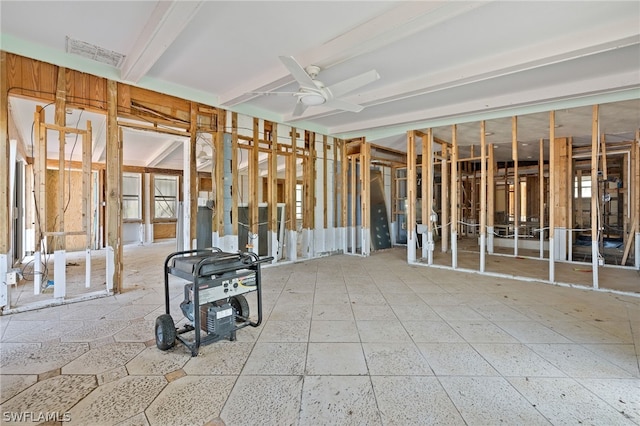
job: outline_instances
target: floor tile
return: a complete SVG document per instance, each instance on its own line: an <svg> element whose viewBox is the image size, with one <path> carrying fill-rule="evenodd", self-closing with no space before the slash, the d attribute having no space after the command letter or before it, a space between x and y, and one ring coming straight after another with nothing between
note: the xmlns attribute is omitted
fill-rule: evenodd
<svg viewBox="0 0 640 426"><path fill-rule="evenodd" d="M576 378L632 378L631 374L602 358L580 345L574 344L528 344L532 350L569 376Z"/></svg>
<svg viewBox="0 0 640 426"><path fill-rule="evenodd" d="M418 343L417 346L426 359L435 374L439 376L498 376L497 372L469 343Z"/></svg>
<svg viewBox="0 0 640 426"><path fill-rule="evenodd" d="M33 413L37 415L41 413L57 413L62 418L71 408L88 395L97 387L96 378L91 375L78 375L64 374L40 381L6 402L2 404L3 420L7 413Z"/></svg>
<svg viewBox="0 0 640 426"><path fill-rule="evenodd" d="M447 321L452 328L465 339L465 341L472 343L517 343L517 340L512 336L491 322L487 321Z"/></svg>
<svg viewBox="0 0 640 426"><path fill-rule="evenodd" d="M180 344L167 351L161 351L155 345L147 348L126 364L127 369L131 375L164 375L184 367L187 362L191 359L191 352Z"/></svg>
<svg viewBox="0 0 640 426"><path fill-rule="evenodd" d="M315 320L353 320L354 316L353 311L349 303L335 303L327 305L323 304L315 304L313 308L312 319Z"/></svg>
<svg viewBox="0 0 640 426"><path fill-rule="evenodd" d="M89 350L88 343L63 343L52 346L42 346L38 344L17 344L3 343L0 352L0 367L3 374L41 374L62 367Z"/></svg>
<svg viewBox="0 0 640 426"><path fill-rule="evenodd" d="M640 425L640 381L636 378L634 379L578 379L577 381L601 399L613 407L626 418Z"/></svg>
<svg viewBox="0 0 640 426"><path fill-rule="evenodd" d="M292 425L296 424L299 416L301 395L303 380L302 376L248 376L240 375L235 385L221 412L220 417L226 426L259 425Z"/></svg>
<svg viewBox="0 0 640 426"><path fill-rule="evenodd" d="M65 425L99 425L114 424L130 418L146 409L168 383L163 376L130 376L106 384L97 388L69 411L72 420Z"/></svg>
<svg viewBox="0 0 640 426"><path fill-rule="evenodd" d="M183 368L188 375L238 375L242 370L254 346L254 342L228 341L224 340L210 344L201 347L197 357L187 357Z"/></svg>
<svg viewBox="0 0 640 426"><path fill-rule="evenodd" d="M0 379L0 405L29 387L36 383L38 379L38 375L17 375L3 374Z"/></svg>
<svg viewBox="0 0 640 426"><path fill-rule="evenodd" d="M562 377L566 375L526 346L521 344L490 344L474 343L472 345L480 354L487 361L503 376L529 376Z"/></svg>
<svg viewBox="0 0 640 426"><path fill-rule="evenodd" d="M386 304L380 305L360 305L354 304L352 306L353 314L356 320L365 320L378 321L382 320L397 321L398 318L393 310L390 306Z"/></svg>
<svg viewBox="0 0 640 426"><path fill-rule="evenodd" d="M124 364L128 362L145 349L144 343L114 343L105 345L95 349L91 349L66 365L62 369L62 374L89 374L93 375L100 374Z"/></svg>
<svg viewBox="0 0 640 426"><path fill-rule="evenodd" d="M281 343L259 342L255 345L242 371L242 375L299 375L304 374L305 364L307 353L307 343Z"/></svg>
<svg viewBox="0 0 640 426"><path fill-rule="evenodd" d="M427 305L422 302L414 304L409 304L391 305L396 317L402 321L414 320L415 321L436 321L441 319L441 317Z"/></svg>
<svg viewBox="0 0 640 426"><path fill-rule="evenodd" d="M543 378L511 378L510 382L523 395L553 424L578 424L613 425L634 424L622 414L572 379L566 378Z"/></svg>
<svg viewBox="0 0 640 426"><path fill-rule="evenodd" d="M443 319L446 321L467 321L484 320L486 319L472 308L468 306L464 305L430 305L433 310Z"/></svg>
<svg viewBox="0 0 640 426"><path fill-rule="evenodd" d="M368 377L340 376L306 376L304 382L299 421L300 426L333 425L382 425L377 407L371 381Z"/></svg>
<svg viewBox="0 0 640 426"><path fill-rule="evenodd" d="M362 344L368 369L370 375L388 375L409 376L414 375L418 376L434 374L428 363L418 348L412 343L395 343L364 343Z"/></svg>
<svg viewBox="0 0 640 426"><path fill-rule="evenodd" d="M536 425L549 425L550 423L523 397L504 378L498 377L439 377L440 382L467 424L474 425L493 425L502 424L525 425L531 426Z"/></svg>
<svg viewBox="0 0 640 426"><path fill-rule="evenodd" d="M409 342L411 339L407 332L399 321L389 321L357 321L357 325L362 343L363 342Z"/></svg>
<svg viewBox="0 0 640 426"><path fill-rule="evenodd" d="M536 321L494 321L495 324L522 343L571 343L567 338L552 330L544 324Z"/></svg>
<svg viewBox="0 0 640 426"><path fill-rule="evenodd" d="M306 375L366 375L368 371L362 347L360 343L309 343L306 366Z"/></svg>
<svg viewBox="0 0 640 426"><path fill-rule="evenodd" d="M306 319L289 321L270 320L263 325L258 341L263 342L307 342L309 336L310 320Z"/></svg>
<svg viewBox="0 0 640 426"><path fill-rule="evenodd" d="M168 384L149 406L145 411L150 424L155 425L189 426L194 425L202 425L213 418L218 417L231 391L236 380L236 376L221 376L207 377L185 376Z"/></svg>
<svg viewBox="0 0 640 426"><path fill-rule="evenodd" d="M584 344L582 346L591 352L628 372L633 376L640 379L639 361L640 357L636 353L636 346L632 344L617 345L613 344Z"/></svg>
<svg viewBox="0 0 640 426"><path fill-rule="evenodd" d="M453 328L443 321L402 321L402 325L409 334L412 340L417 343L420 342L464 342L464 340Z"/></svg>
<svg viewBox="0 0 640 426"><path fill-rule="evenodd" d="M375 376L371 378L378 407L384 425L395 425L399 426L420 425L464 425L465 423L455 406L446 393L437 379L433 377L405 376Z"/></svg>
<svg viewBox="0 0 640 426"><path fill-rule="evenodd" d="M355 321L336 321L312 320L309 340L311 342L360 342L360 339L357 326Z"/></svg>

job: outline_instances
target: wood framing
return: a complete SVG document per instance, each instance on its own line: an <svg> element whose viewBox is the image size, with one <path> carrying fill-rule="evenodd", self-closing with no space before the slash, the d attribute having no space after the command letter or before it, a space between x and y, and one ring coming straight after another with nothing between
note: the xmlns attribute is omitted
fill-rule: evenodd
<svg viewBox="0 0 640 426"><path fill-rule="evenodd" d="M239 186L238 171L238 163L237 159L238 149L237 115L238 113L232 112L232 147L231 151L232 155L231 162L232 188L232 199L231 222L232 234L237 236L239 223L238 216L238 191ZM224 171L219 172L224 176Z"/></svg>
<svg viewBox="0 0 640 426"><path fill-rule="evenodd" d="M194 102L190 102L190 123L189 156L189 171L185 170L184 174L189 176L189 199L183 201L190 204L190 218L189 231L190 241L187 242L189 248L194 248L198 247L192 243L197 237L198 198L198 182L196 158L197 152L197 140L198 136L197 123L197 104Z"/></svg>
<svg viewBox="0 0 640 426"><path fill-rule="evenodd" d="M122 278L123 265L122 256L122 159L123 152L122 147L122 130L118 130L117 115L117 100L118 94L116 82L109 80L107 86L108 95L107 102L108 106L107 123L107 140L106 145L107 149L106 174L106 224L107 244L113 251L113 276L106 278L112 280L114 293L120 293L123 287Z"/></svg>
<svg viewBox="0 0 640 426"><path fill-rule="evenodd" d="M9 176L10 170L9 164L10 158L9 123L8 108L4 107L8 105L8 87L7 69L8 65L6 52L0 50L0 105L3 105L0 109L0 209L0 255L8 254L11 246L10 223L11 217L9 213L10 188L9 184L10 180Z"/></svg>

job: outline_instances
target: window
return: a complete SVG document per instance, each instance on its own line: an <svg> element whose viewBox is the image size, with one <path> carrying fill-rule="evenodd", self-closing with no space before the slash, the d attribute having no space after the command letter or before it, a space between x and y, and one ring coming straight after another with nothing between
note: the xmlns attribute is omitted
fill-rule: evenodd
<svg viewBox="0 0 640 426"><path fill-rule="evenodd" d="M579 183L578 179L579 179L576 175L574 183L574 198L591 198L591 175L582 175Z"/></svg>
<svg viewBox="0 0 640 426"><path fill-rule="evenodd" d="M178 187L178 176L156 176L154 178L154 218L159 219L176 219Z"/></svg>
<svg viewBox="0 0 640 426"><path fill-rule="evenodd" d="M142 213L141 204L141 174L137 173L124 173L122 181L123 201L122 210L123 220L141 220L142 218L141 211Z"/></svg>

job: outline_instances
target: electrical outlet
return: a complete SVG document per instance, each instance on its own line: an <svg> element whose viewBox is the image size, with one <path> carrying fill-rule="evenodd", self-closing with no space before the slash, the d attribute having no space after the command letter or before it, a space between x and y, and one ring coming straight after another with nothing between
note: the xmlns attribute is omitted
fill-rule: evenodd
<svg viewBox="0 0 640 426"><path fill-rule="evenodd" d="M7 285L16 285L17 283L17 273L14 271L10 271L12 272L8 272L6 277Z"/></svg>

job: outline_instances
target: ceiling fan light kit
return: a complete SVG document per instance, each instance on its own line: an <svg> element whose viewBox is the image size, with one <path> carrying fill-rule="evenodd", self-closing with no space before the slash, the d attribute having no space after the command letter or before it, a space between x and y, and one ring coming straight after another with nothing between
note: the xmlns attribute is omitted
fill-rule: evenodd
<svg viewBox="0 0 640 426"><path fill-rule="evenodd" d="M321 69L318 65L310 65L305 68L300 65L292 56L279 56L282 62L299 85L298 91L293 93L275 92L268 92L264 93L256 92L252 92L255 94L274 95L293 95L297 97L297 102L294 110L291 116L296 117L302 115L307 107L314 106L324 105L329 108L352 112L358 112L365 108L364 106L347 101L339 97L373 82L380 78L379 74L374 70L347 79L339 82L327 88L322 81L316 79Z"/></svg>

